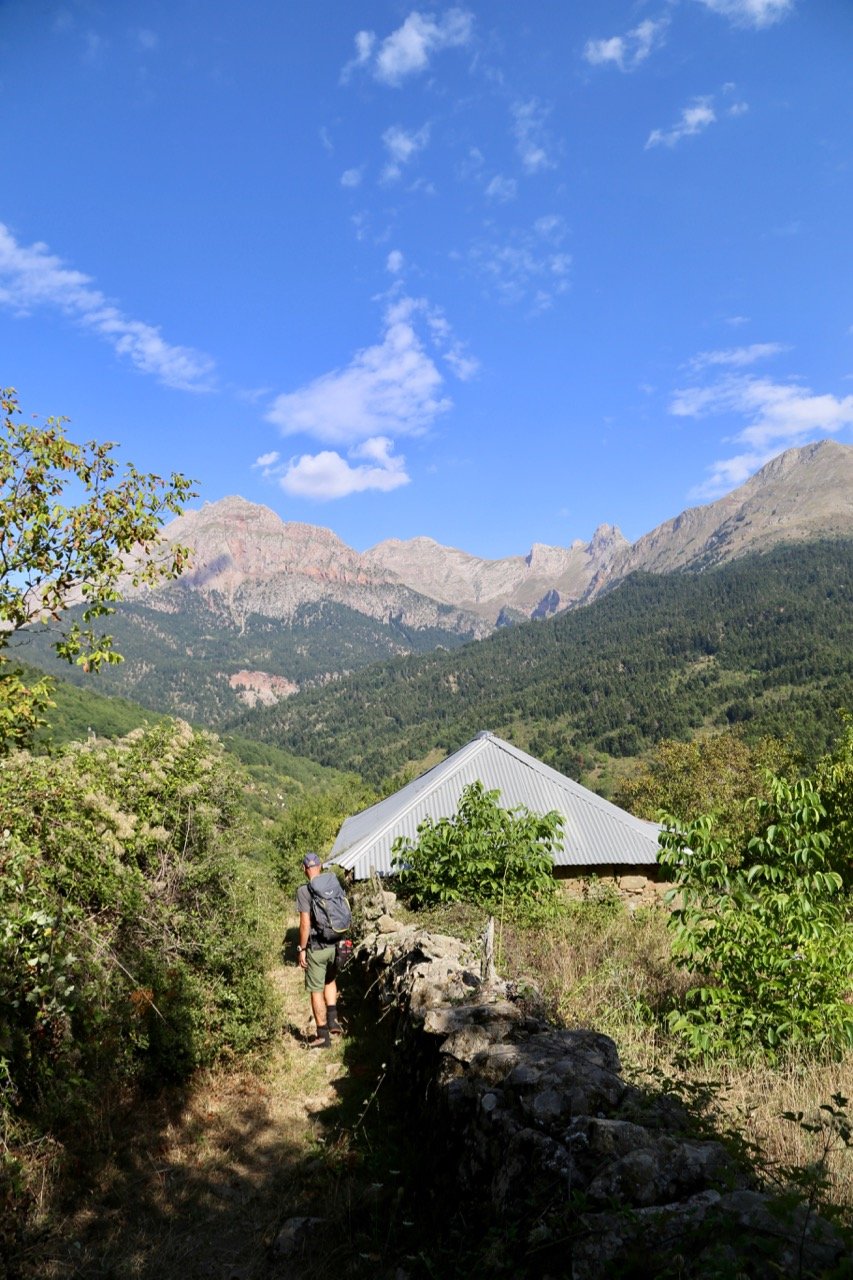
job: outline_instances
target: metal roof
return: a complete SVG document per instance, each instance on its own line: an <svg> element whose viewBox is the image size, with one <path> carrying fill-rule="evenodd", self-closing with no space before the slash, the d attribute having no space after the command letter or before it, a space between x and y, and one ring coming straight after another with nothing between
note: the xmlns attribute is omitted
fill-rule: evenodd
<svg viewBox="0 0 853 1280"><path fill-rule="evenodd" d="M399 835L416 842L418 825L428 817L437 820L454 816L464 786L479 780L487 790L500 790L500 804L507 809L521 805L538 814L556 810L564 817L563 848L555 854L555 865L585 867L623 865L649 866L656 863L658 825L638 819L509 743L485 731L448 758L389 797L345 820L328 859L353 872L356 879L368 878L372 867L380 874L391 873L391 845Z"/></svg>

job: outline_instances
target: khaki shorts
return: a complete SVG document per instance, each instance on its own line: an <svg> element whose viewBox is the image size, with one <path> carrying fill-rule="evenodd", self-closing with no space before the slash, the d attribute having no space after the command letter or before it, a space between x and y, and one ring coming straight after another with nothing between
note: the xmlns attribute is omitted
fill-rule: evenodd
<svg viewBox="0 0 853 1280"><path fill-rule="evenodd" d="M320 948L308 949L307 954L307 966L305 972L305 987L310 992L321 992L327 983L335 979L336 973L335 965L336 947L333 942Z"/></svg>

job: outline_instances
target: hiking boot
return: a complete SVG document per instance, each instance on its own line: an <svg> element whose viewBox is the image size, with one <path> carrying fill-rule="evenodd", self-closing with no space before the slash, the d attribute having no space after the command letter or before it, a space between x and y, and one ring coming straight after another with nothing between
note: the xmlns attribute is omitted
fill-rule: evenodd
<svg viewBox="0 0 853 1280"><path fill-rule="evenodd" d="M323 1032L319 1032L313 1037L306 1042L309 1049L329 1049L331 1046L331 1042L328 1029L324 1028Z"/></svg>

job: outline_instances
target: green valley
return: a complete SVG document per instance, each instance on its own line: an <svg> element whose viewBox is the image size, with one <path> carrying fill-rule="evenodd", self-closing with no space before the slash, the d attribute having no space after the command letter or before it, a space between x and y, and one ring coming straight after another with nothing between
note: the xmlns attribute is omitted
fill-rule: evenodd
<svg viewBox="0 0 853 1280"><path fill-rule="evenodd" d="M245 736L257 736L322 763L356 771L373 783L435 751L450 752L482 728L490 728L576 777L596 752L615 757L636 756L663 738L685 738L709 729L741 725L747 736L794 735L803 754L813 756L826 748L838 730L838 709L853 704L853 546L848 541L779 548L698 574L636 575L588 607L545 621L508 628L487 639L455 650L383 663L265 709L245 713L234 723Z"/></svg>

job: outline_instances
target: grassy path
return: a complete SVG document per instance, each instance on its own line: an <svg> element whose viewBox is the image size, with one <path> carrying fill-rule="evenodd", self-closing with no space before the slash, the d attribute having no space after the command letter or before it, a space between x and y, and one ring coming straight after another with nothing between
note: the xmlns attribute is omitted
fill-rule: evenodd
<svg viewBox="0 0 853 1280"><path fill-rule="evenodd" d="M282 1032L268 1057L254 1067L204 1073L188 1088L134 1104L118 1123L113 1117L104 1145L110 1152L96 1165L82 1161L73 1207L30 1257L25 1275L42 1280L86 1280L104 1276L114 1280L256 1280L291 1274L292 1267L275 1247L282 1223L298 1214L323 1215L331 1165L347 1167L341 1112L348 1071L343 1059L352 1053L350 1041L336 1043L330 1051L308 1051L301 1041L308 1024L308 1005L299 968L277 966L272 975L282 1006Z"/></svg>

